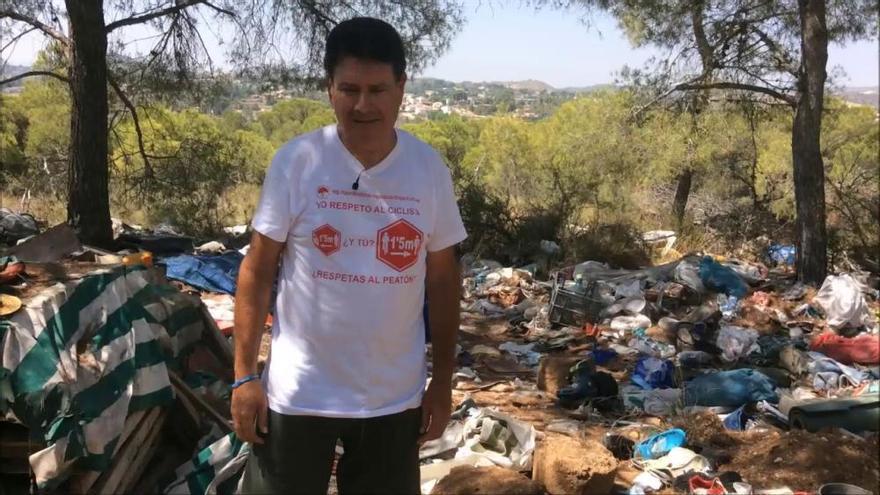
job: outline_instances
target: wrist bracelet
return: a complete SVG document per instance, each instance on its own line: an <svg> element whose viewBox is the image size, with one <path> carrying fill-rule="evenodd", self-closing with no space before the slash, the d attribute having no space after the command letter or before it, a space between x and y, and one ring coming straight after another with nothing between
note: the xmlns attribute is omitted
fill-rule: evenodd
<svg viewBox="0 0 880 495"><path fill-rule="evenodd" d="M237 380L232 383L231 388L235 389L248 382L260 379L260 375L256 374L251 374Z"/></svg>

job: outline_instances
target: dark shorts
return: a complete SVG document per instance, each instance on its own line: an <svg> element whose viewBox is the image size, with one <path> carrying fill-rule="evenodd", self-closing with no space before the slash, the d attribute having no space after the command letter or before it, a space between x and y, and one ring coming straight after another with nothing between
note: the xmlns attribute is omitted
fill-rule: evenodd
<svg viewBox="0 0 880 495"><path fill-rule="evenodd" d="M341 440L344 451L337 465L336 476L339 493L343 495L364 493L401 494L420 494L418 443L421 415L420 409L416 408L392 415L359 419L285 415L269 410L268 432L263 445L254 445L241 484L241 495L305 493L326 495L331 474L337 440Z"/></svg>

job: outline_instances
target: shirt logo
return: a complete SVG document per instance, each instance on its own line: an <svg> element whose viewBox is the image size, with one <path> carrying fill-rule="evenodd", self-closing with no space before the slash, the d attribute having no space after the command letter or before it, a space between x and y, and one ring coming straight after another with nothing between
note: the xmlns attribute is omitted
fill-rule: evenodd
<svg viewBox="0 0 880 495"><path fill-rule="evenodd" d="M337 230L328 224L325 224L313 230L312 235L313 244L326 256L329 256L338 251L341 246L341 233Z"/></svg>
<svg viewBox="0 0 880 495"><path fill-rule="evenodd" d="M327 197L330 193L330 191L328 187L323 185L318 187L317 191L317 195L322 199Z"/></svg>
<svg viewBox="0 0 880 495"><path fill-rule="evenodd" d="M377 231L376 246L376 258L400 273L415 264L419 257L419 253L423 239L423 233L406 220L400 219Z"/></svg>

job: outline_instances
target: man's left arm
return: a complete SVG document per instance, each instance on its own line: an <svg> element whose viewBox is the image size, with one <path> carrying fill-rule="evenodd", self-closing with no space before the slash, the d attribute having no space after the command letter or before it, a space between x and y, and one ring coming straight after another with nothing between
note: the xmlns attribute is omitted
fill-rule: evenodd
<svg viewBox="0 0 880 495"><path fill-rule="evenodd" d="M455 348L460 319L460 302L461 280L460 268L455 255L455 245L427 254L426 286L433 358L432 378L422 402L422 435L418 441L423 442L439 438L448 424L452 410L451 398L452 392L452 377L455 367Z"/></svg>

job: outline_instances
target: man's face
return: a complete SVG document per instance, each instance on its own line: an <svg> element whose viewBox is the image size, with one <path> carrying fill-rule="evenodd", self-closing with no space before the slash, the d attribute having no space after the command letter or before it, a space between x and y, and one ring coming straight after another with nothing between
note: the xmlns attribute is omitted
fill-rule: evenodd
<svg viewBox="0 0 880 495"><path fill-rule="evenodd" d="M369 146L388 138L396 121L403 96L405 80L405 75L397 81L391 64L345 56L337 66L329 82L328 92L330 101L348 144L356 146Z"/></svg>

